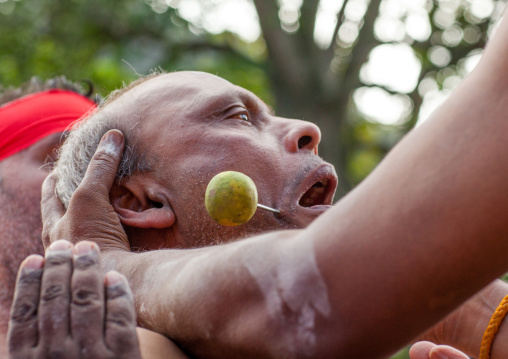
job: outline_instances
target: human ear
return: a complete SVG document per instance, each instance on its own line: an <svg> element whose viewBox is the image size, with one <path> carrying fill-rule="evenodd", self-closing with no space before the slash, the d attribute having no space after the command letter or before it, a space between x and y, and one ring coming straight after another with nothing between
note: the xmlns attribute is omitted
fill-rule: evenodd
<svg viewBox="0 0 508 359"><path fill-rule="evenodd" d="M175 215L169 202L168 197L168 190L164 187L150 178L139 174L135 174L132 176L123 180L119 183L115 182L110 192L110 200L113 207L117 213L123 225L139 228L154 228L161 229L171 227L175 221Z"/></svg>

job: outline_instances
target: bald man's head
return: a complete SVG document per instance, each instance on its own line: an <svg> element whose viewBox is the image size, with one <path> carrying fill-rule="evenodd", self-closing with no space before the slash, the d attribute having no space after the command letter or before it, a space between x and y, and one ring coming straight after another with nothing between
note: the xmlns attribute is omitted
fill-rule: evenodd
<svg viewBox="0 0 508 359"><path fill-rule="evenodd" d="M317 146L320 140L320 132L316 126L307 122L276 117L266 105L252 93L217 76L198 72L178 72L156 75L139 81L126 90L116 94L70 135L61 152L61 157L56 168L59 178L56 192L66 204L81 179L102 135L110 129L117 128L125 134L127 148L120 174L124 178L117 180L110 195L111 201L123 224L134 248L191 247L223 242L269 230L304 227L331 205L337 181L333 167L317 156ZM217 225L207 214L204 204L204 195L207 183L215 174L227 170L235 170L248 174L258 186L259 202L281 210L281 215L257 212L247 224L234 228Z"/></svg>

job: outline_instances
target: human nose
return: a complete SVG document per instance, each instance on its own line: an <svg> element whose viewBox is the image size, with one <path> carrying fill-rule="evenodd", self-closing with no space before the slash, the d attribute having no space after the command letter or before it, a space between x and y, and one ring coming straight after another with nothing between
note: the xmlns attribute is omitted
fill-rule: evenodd
<svg viewBox="0 0 508 359"><path fill-rule="evenodd" d="M287 120L290 121L288 130L284 138L284 147L290 152L294 152L310 150L317 155L318 153L318 145L321 139L321 133L319 127L312 123L306 121L296 120Z"/></svg>

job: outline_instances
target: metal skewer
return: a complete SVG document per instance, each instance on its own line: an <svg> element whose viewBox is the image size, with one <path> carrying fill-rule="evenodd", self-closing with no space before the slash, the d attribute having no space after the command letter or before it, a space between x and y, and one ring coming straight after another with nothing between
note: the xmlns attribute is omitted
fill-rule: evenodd
<svg viewBox="0 0 508 359"><path fill-rule="evenodd" d="M280 214L280 210L275 209L258 203L257 206L257 207L274 213L279 214Z"/></svg>

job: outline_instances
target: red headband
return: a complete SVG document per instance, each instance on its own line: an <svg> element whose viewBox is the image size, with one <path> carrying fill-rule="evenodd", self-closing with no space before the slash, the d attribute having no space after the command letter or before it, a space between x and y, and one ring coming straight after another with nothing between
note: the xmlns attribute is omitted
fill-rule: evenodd
<svg viewBox="0 0 508 359"><path fill-rule="evenodd" d="M96 107L94 103L85 97L72 91L59 89L52 89L25 96L8 103L0 107L0 162L7 157L27 148L41 139L54 133L61 132L69 128L86 114Z"/></svg>

